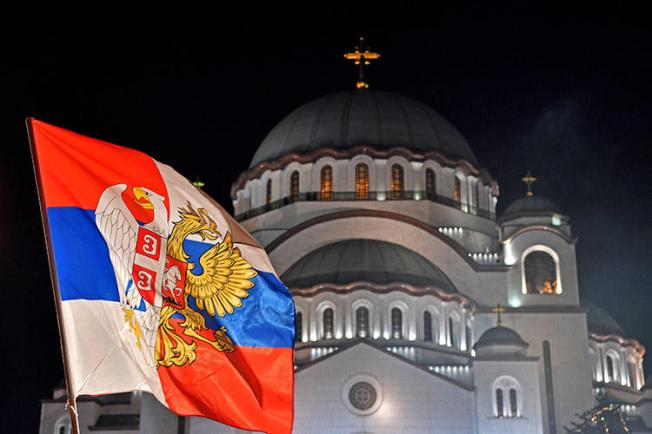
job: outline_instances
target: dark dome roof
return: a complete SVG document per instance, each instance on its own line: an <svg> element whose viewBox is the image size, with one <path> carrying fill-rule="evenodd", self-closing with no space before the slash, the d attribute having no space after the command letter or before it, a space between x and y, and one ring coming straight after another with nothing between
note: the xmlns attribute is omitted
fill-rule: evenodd
<svg viewBox="0 0 652 434"><path fill-rule="evenodd" d="M322 147L343 148L358 145L368 145L379 148L403 147L417 151L435 150L452 159L464 159L477 165L476 156L460 132L438 113L421 102L393 93L376 90L363 89L334 93L318 98L301 106L292 112L274 127L260 145L251 162L250 168L263 161L272 160L289 153L306 153Z"/></svg>
<svg viewBox="0 0 652 434"><path fill-rule="evenodd" d="M510 328L502 326L496 326L485 331L478 340L474 347L479 348L494 345L512 345L519 346L524 348L529 346L520 336L517 332Z"/></svg>
<svg viewBox="0 0 652 434"><path fill-rule="evenodd" d="M560 209L551 201L540 196L527 196L519 199L510 204L501 215L500 220L504 220L521 216L534 215L544 215L556 213L561 213Z"/></svg>
<svg viewBox="0 0 652 434"><path fill-rule="evenodd" d="M588 331L594 334L603 336L614 335L622 337L625 337L625 332L609 313L591 302L582 301L582 305L587 311L587 319Z"/></svg>
<svg viewBox="0 0 652 434"><path fill-rule="evenodd" d="M287 286L304 288L322 283L345 284L361 281L382 284L397 282L406 283L418 286L435 286L449 293L457 292L454 286L443 272L428 260L417 253L399 245L377 240L350 239L323 246L309 253L294 264L280 278Z"/></svg>

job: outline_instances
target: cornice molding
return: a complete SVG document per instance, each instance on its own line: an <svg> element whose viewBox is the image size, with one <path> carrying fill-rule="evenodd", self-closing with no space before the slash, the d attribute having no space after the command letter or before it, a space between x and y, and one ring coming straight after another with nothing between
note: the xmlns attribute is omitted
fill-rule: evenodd
<svg viewBox="0 0 652 434"><path fill-rule="evenodd" d="M460 293L449 293L437 287L431 286L415 286L407 283L395 282L387 284L380 284L369 282L360 281L347 284L321 283L310 287L304 288L290 287L291 294L295 296L312 297L322 293L331 292L339 294L348 294L355 291L362 290L367 290L371 292L384 294L396 291L415 296L421 296L432 295L446 302L451 301L455 301L473 313L477 310L477 304L473 300Z"/></svg>

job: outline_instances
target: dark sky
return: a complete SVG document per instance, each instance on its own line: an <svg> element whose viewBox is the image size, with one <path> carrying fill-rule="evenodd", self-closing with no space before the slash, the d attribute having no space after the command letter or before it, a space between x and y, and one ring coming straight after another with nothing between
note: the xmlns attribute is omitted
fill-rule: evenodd
<svg viewBox="0 0 652 434"><path fill-rule="evenodd" d="M200 176L207 184L206 191L230 209L229 188L268 131L293 108L319 95L353 87L356 72L341 56L362 33L383 56L371 71L371 86L415 97L437 109L465 135L481 162L500 184L499 210L525 193L520 179L528 168L539 178L534 191L555 201L571 218L575 235L582 297L598 303L611 313L628 333L652 349L652 279L651 254L652 187L650 178L652 130L652 36L647 13L610 4L608 9L538 6L531 2L513 5L411 7L404 2L399 6L340 9L316 3L314 11L298 11L290 6L258 11L253 4L241 10L153 10L137 16L133 10L89 11L85 18L68 18L48 10L4 17L0 32L1 150L0 169L2 288L4 297L2 371L9 380L0 396L3 406L3 432L36 432L41 400L62 377L57 330L24 120L29 115L91 136L142 150L174 167L189 178ZM647 373L652 375L652 362L646 362Z"/></svg>

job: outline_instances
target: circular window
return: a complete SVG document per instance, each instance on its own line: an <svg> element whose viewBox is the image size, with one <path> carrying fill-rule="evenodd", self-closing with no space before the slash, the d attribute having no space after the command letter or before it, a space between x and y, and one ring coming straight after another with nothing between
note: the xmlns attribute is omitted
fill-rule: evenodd
<svg viewBox="0 0 652 434"><path fill-rule="evenodd" d="M380 383L374 378L366 375L357 375L346 382L343 389L342 398L345 405L351 412L360 415L369 415L376 411L380 406L382 402L382 391Z"/></svg>
<svg viewBox="0 0 652 434"><path fill-rule="evenodd" d="M354 384L349 390L349 401L354 408L365 411L373 407L377 399L377 393L375 388L370 383L363 381Z"/></svg>

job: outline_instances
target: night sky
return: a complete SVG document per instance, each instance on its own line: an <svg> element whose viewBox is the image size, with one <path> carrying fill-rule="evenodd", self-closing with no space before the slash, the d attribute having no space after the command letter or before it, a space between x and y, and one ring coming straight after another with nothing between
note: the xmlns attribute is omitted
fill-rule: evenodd
<svg viewBox="0 0 652 434"><path fill-rule="evenodd" d="M0 432L37 432L40 402L62 378L58 336L45 250L24 121L28 115L97 138L141 150L170 165L189 178L202 177L206 191L231 210L229 189L239 173L246 169L258 145L270 129L295 107L326 93L353 88L357 71L341 57L362 33L382 56L369 73L372 87L402 93L431 105L460 130L500 186L499 211L526 191L520 179L528 169L539 178L534 193L552 199L570 217L577 244L581 296L606 308L630 335L652 349L652 269L651 265L652 169L652 32L644 10L621 9L613 2L602 11L592 2L591 9L543 7L525 1L521 7L492 5L417 9L403 6L338 9L322 4L311 12L288 7L257 11L253 5L244 10L151 10L145 15L129 10L95 11L84 19L65 18L50 11L4 17L0 38L1 137L0 182L0 238L2 307L2 373L7 376L0 398L3 405ZM646 375L652 374L652 353L646 363Z"/></svg>

